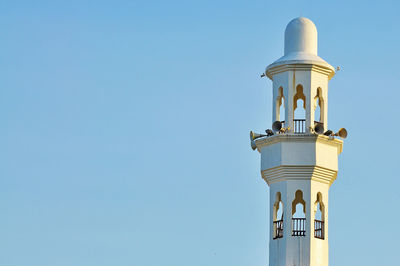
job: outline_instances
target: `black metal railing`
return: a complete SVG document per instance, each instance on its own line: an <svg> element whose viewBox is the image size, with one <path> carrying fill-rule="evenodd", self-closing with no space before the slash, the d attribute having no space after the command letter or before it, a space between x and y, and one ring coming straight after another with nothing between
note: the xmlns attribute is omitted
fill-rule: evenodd
<svg viewBox="0 0 400 266"><path fill-rule="evenodd" d="M324 221L316 220L315 219L314 226L314 236L315 238L324 239Z"/></svg>
<svg viewBox="0 0 400 266"><path fill-rule="evenodd" d="M294 119L293 122L293 132L296 134L304 134L306 131L306 119ZM286 126L286 125L285 121L280 121L282 125L282 128L285 128ZM315 127L318 123L319 124L323 125L324 124L318 121L314 121L314 125Z"/></svg>
<svg viewBox="0 0 400 266"><path fill-rule="evenodd" d="M305 236L306 230L306 218L292 218L292 236Z"/></svg>
<svg viewBox="0 0 400 266"><path fill-rule="evenodd" d="M294 122L293 125L294 129L293 127L293 132L296 134L301 134L305 133L305 121L307 120L303 119L294 119L293 122Z"/></svg>
<svg viewBox="0 0 400 266"><path fill-rule="evenodd" d="M273 239L282 238L283 236L283 220L278 220L273 222L274 228L274 235Z"/></svg>

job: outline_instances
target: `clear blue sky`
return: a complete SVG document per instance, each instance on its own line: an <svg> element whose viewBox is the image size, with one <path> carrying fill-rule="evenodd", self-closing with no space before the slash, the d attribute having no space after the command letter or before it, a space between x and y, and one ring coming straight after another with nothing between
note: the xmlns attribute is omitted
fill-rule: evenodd
<svg viewBox="0 0 400 266"><path fill-rule="evenodd" d="M398 258L400 183L399 175L400 89L399 61L400 33L398 11L400 7L396 1L321 1L12 1L0 1L0 240L0 266L264 266L268 265L269 189L260 176L260 155L249 148L248 130L262 131L271 126L271 81L259 77L265 67L283 54L283 34L288 21L302 15L313 20L319 30L319 55L333 65L343 69L330 81L329 102L329 124L334 130L345 126L349 132L340 161L340 172L330 191L329 228L331 265L396 265Z"/></svg>

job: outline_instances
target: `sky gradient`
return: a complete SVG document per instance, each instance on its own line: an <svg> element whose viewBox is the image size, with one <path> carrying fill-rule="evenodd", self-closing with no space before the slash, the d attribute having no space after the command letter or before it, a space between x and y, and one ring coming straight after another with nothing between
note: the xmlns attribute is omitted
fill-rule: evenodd
<svg viewBox="0 0 400 266"><path fill-rule="evenodd" d="M319 55L333 66L342 68L329 84L329 127L335 130L343 126L350 132L339 160L339 175L330 190L329 223L330 265L394 265L398 258L400 183L398 171L400 146L397 134L400 130L399 89L400 32L398 16L399 4L393 1L292 1L0 1L0 171L0 266L268 266L269 188L260 175L260 154L251 150L248 135L250 130L261 132L272 125L272 82L260 76L266 66L283 55L283 34L288 21L299 16L309 17L316 25L319 33Z"/></svg>

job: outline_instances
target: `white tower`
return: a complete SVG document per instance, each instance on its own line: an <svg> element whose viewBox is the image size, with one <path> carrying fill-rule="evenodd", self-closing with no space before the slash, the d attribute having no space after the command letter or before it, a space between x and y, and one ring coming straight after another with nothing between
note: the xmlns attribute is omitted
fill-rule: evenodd
<svg viewBox="0 0 400 266"><path fill-rule="evenodd" d="M269 266L328 266L328 209L329 187L336 178L338 169L338 156L342 151L342 141L336 138L328 130L327 110L328 104L328 83L335 73L334 68L317 55L317 30L313 22L306 18L296 18L287 25L285 32L285 43L284 56L267 67L265 73L273 82L273 121L281 121L282 129L275 128L275 134L253 136L253 148L258 150L261 154L261 175L270 187L270 217ZM300 107L305 109L298 117L294 117ZM338 135L345 137L345 130Z"/></svg>

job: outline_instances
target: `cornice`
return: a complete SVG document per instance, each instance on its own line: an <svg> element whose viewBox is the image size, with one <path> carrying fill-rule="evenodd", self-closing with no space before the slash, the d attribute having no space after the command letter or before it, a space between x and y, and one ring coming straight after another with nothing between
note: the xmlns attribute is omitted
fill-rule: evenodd
<svg viewBox="0 0 400 266"><path fill-rule="evenodd" d="M255 140L255 143L259 152L260 152L263 147L267 146L281 142L315 142L327 144L332 145L338 147L338 156L342 152L343 146L343 141L333 137L323 135L311 134L294 134L286 133L284 134L279 134L268 137L259 138Z"/></svg>
<svg viewBox="0 0 400 266"><path fill-rule="evenodd" d="M311 180L330 185L333 183L337 176L337 171L326 168L320 166L310 165L298 165L296 166L282 165L261 171L262 178L270 185L277 182L293 180Z"/></svg>
<svg viewBox="0 0 400 266"><path fill-rule="evenodd" d="M288 71L312 71L323 74L327 75L329 80L335 75L335 71L329 67L323 65L319 65L316 63L301 63L289 62L285 64L274 65L270 65L266 70L265 73L272 81L274 75L280 73Z"/></svg>

